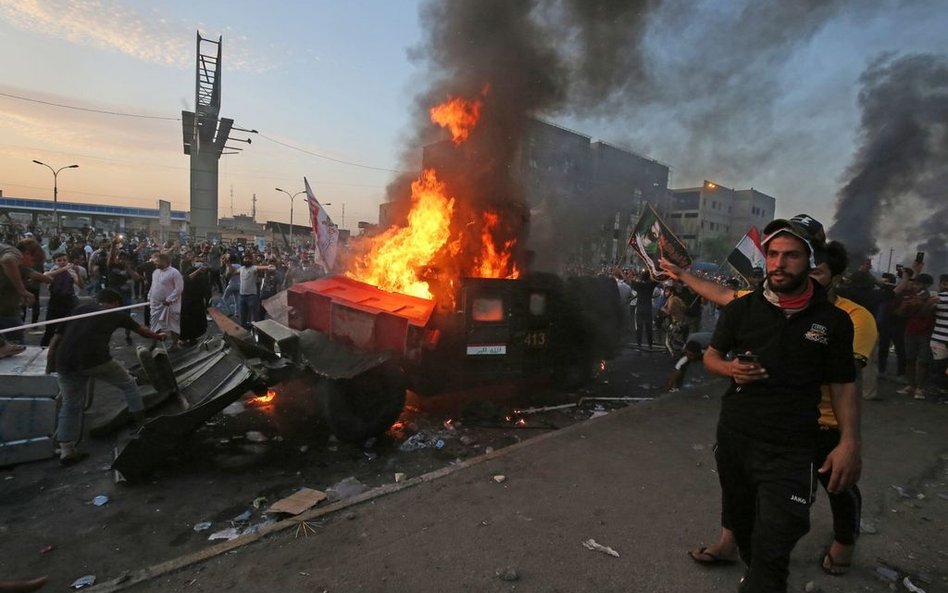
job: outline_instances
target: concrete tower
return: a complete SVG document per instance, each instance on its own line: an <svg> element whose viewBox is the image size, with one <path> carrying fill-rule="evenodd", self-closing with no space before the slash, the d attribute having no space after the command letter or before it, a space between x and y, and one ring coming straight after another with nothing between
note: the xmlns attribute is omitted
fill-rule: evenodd
<svg viewBox="0 0 948 593"><path fill-rule="evenodd" d="M182 111L184 153L190 156L190 190L191 236L197 238L207 238L217 233L218 221L218 181L219 159L223 152L233 126L233 119L219 118L221 95L221 60L222 36L216 41L202 38L198 31L197 38L196 82L195 111Z"/></svg>

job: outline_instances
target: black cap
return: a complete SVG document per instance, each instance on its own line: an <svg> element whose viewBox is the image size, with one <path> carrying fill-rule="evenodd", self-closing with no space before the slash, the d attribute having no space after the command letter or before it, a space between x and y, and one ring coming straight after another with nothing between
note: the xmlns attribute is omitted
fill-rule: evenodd
<svg viewBox="0 0 948 593"><path fill-rule="evenodd" d="M765 245L780 233L788 233L802 240L809 250L811 268L816 268L816 250L821 250L825 247L826 237L822 224L811 216L804 214L799 214L789 219L775 219L764 228L764 236L760 244Z"/></svg>

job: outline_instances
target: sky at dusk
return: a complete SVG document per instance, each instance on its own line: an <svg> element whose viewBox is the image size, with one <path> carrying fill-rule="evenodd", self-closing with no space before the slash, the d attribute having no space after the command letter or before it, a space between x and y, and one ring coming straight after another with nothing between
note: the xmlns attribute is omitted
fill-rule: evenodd
<svg viewBox="0 0 948 593"><path fill-rule="evenodd" d="M0 36L6 49L0 57L0 187L5 197L51 198L52 175L33 158L56 166L80 165L59 175L61 201L155 207L157 198L171 200L174 210L188 209L189 159L182 152L181 109L194 110L195 31L223 42L221 116L235 119L235 126L260 130L241 154L221 158L219 215L249 213L253 194L257 195L257 220L289 220L289 201L275 186L299 192L305 175L338 224L345 204L345 227L352 229L358 220L375 221L388 184L401 166L415 94L424 86L425 68L416 53L424 38L419 19L419 2L405 0L333 2L163 1L0 0ZM756 40L737 43L743 32L734 26L743 2L665 0L649 19L641 51L654 87L641 101L627 100L602 110L560 108L559 112L536 114L544 119L670 165L672 187L694 186L706 179L734 188L753 187L777 198L778 216L807 212L831 222L837 191L858 144L860 75L882 55L946 51L946 0L874 0L843 2L803 24L781 24L778 16L756 15ZM308 223L304 203L297 198L293 222ZM98 110L146 117L106 115Z"/></svg>

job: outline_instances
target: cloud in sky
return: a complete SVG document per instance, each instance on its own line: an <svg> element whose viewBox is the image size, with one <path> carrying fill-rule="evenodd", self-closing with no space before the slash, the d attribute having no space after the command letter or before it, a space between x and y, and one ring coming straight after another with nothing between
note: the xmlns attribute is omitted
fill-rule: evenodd
<svg viewBox="0 0 948 593"><path fill-rule="evenodd" d="M184 69L194 67L194 29L201 29L203 35L212 38L217 36L200 26L196 27L185 20L164 17L156 6L146 14L119 2L107 0L93 2L86 0L0 0L0 19L22 30L68 41L73 44L118 52L142 61ZM248 49L247 38L236 32L227 30L236 42L228 47L227 68L257 72L269 70L273 66Z"/></svg>

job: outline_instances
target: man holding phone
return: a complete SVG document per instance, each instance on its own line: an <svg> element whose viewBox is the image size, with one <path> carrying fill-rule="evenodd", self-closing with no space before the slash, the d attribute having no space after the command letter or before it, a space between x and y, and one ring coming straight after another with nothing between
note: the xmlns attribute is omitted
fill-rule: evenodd
<svg viewBox="0 0 948 593"><path fill-rule="evenodd" d="M740 588L743 593L786 591L790 555L797 541L809 531L809 509L815 495L820 384L828 384L840 431L840 443L826 458L821 471L830 473L829 492L843 491L858 480L860 470L859 401L856 393L853 354L853 325L848 316L828 301L825 290L808 276L816 265L816 251L826 249L822 224L805 214L786 220L776 220L765 226L763 242L768 273L764 284L747 297L734 300L723 311L703 360L708 371L732 379L724 396L718 425L716 457L722 490L722 503L747 569ZM742 353L739 358L727 359L727 352Z"/></svg>

